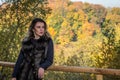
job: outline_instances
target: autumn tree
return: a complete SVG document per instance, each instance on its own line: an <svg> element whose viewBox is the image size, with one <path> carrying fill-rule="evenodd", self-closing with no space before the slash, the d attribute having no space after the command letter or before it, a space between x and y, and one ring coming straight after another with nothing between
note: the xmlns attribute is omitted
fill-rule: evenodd
<svg viewBox="0 0 120 80"><path fill-rule="evenodd" d="M15 61L19 53L20 48L22 39L24 38L27 33L27 30L30 23L33 18L38 17L43 18L41 19L46 19L46 15L50 13L51 10L48 6L47 8L47 2L48 4L47 0L23 0L25 1L19 0L5 0L5 1L0 7L0 40L1 38L0 45L0 60L9 61ZM2 75L0 75L0 78L3 80L9 80L11 73L10 75L11 69L0 67L0 68Z"/></svg>

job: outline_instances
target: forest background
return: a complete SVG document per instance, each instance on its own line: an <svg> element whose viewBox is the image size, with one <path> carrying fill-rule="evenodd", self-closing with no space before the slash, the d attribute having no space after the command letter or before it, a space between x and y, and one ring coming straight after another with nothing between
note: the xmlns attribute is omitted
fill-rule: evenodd
<svg viewBox="0 0 120 80"><path fill-rule="evenodd" d="M48 30L50 33L54 42L55 53L54 56L54 64L52 65L60 65L73 66L99 68L105 68L120 69L120 7L106 8L103 6L98 4L94 4L78 2L72 2L68 0L14 0L4 0L5 2L0 7L0 61L6 61L15 62L17 59L18 54L19 56L19 51L21 47L21 42L23 38L27 35L27 30L30 24L31 20L32 20L36 17L42 18L43 19L47 22L48 26ZM73 73L63 72L49 71L45 73L45 80L95 80L95 76L94 74L82 73ZM0 66L0 80L9 80L13 69ZM120 78L120 77L117 76L105 75L103 80L119 80Z"/></svg>

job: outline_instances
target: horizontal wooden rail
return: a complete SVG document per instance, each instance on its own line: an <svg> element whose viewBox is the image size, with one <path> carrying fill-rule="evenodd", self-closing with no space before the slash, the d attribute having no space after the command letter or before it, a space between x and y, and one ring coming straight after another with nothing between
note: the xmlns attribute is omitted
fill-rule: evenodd
<svg viewBox="0 0 120 80"><path fill-rule="evenodd" d="M120 69L109 69L95 68L87 68L72 66L51 66L46 70L55 71L60 71L67 72L80 73L89 73L100 74L105 75L103 74L111 75L115 75L120 76ZM13 68L15 64L16 63L10 62L8 62L0 61L0 66L11 67Z"/></svg>
<svg viewBox="0 0 120 80"><path fill-rule="evenodd" d="M48 70L55 71L61 71L68 72L81 73L91 73L98 74L102 74L115 75L120 76L120 69L108 69L94 68L87 68L72 66L50 66L52 67L48 68Z"/></svg>

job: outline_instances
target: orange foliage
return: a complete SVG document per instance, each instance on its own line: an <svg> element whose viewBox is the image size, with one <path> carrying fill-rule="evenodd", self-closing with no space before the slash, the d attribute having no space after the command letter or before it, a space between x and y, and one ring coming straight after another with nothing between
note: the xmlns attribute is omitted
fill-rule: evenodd
<svg viewBox="0 0 120 80"><path fill-rule="evenodd" d="M83 24L82 29L82 34L84 34L86 36L92 36L95 30L94 24L86 22L87 23Z"/></svg>
<svg viewBox="0 0 120 80"><path fill-rule="evenodd" d="M48 30L50 33L52 37L53 39L54 37L55 36L57 32L55 31L53 27L49 27Z"/></svg>

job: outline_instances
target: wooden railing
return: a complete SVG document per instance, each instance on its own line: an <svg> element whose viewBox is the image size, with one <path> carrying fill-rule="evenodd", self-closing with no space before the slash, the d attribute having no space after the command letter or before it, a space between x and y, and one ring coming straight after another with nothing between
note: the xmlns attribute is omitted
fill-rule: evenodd
<svg viewBox="0 0 120 80"><path fill-rule="evenodd" d="M72 66L52 66L47 69L49 72L49 70L52 71L61 71L66 72L79 73L92 73L96 74L96 80L103 80L103 75L113 75L120 76L120 69L109 69L95 68L87 68ZM8 62L0 61L0 66L10 67L13 68L15 64L16 63L10 62Z"/></svg>

